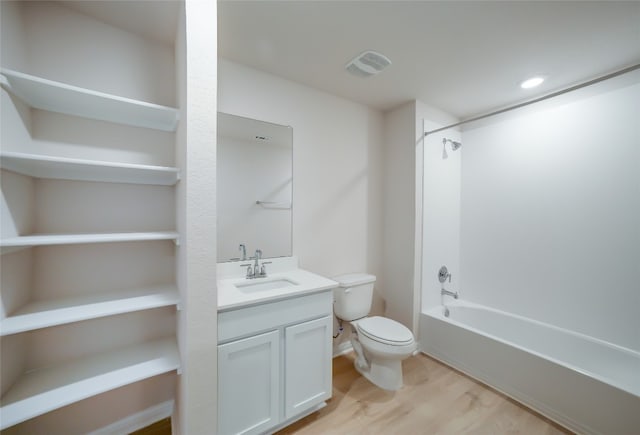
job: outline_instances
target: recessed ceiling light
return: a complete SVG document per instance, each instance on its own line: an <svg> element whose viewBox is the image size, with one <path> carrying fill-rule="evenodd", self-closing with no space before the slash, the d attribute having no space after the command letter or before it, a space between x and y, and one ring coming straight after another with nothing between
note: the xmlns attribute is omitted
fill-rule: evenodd
<svg viewBox="0 0 640 435"><path fill-rule="evenodd" d="M538 76L527 79L520 84L521 88L525 89L529 89L537 86L544 82L545 78L541 76Z"/></svg>

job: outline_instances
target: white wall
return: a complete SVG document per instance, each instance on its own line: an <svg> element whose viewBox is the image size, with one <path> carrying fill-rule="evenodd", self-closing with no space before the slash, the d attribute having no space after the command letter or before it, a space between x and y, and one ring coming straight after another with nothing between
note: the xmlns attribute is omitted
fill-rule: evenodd
<svg viewBox="0 0 640 435"><path fill-rule="evenodd" d="M410 102L385 113L384 134L385 135L383 177L383 279L380 286L385 303L385 316L400 322L415 332L413 316L415 302L414 291L414 278L415 224L416 210L415 201L416 185L415 181L416 171L415 115L416 111L415 102Z"/></svg>
<svg viewBox="0 0 640 435"><path fill-rule="evenodd" d="M633 85L628 85L628 77L621 78L625 83L612 90L612 81L589 91L575 94L574 101L551 102L465 128L463 135L462 208L461 233L462 293L466 299L583 333L640 351L638 323L640 316L640 179L640 80L636 71Z"/></svg>
<svg viewBox="0 0 640 435"><path fill-rule="evenodd" d="M464 148L452 151L450 144L445 145L447 158L444 158L442 138L460 141L460 132L454 128L428 135L425 139L423 193L423 236L422 275L422 291L421 310L425 311L434 306L450 301L450 297L443 297L440 291L442 287L451 291L457 291L462 295L460 288L460 180L462 155ZM451 281L442 285L437 278L438 271L443 264L451 274ZM424 131L431 131L452 123L453 122L442 123L432 121L425 117Z"/></svg>
<svg viewBox="0 0 640 435"><path fill-rule="evenodd" d="M218 111L288 126L293 128L293 254L299 257L300 267L328 277L351 272L367 272L379 277L372 312L382 314L383 303L380 297L383 272L381 265L382 247L382 148L383 138L382 113L364 106L224 59L219 59L219 88ZM334 341L334 352L340 351L346 334Z"/></svg>
<svg viewBox="0 0 640 435"><path fill-rule="evenodd" d="M293 253L299 257L301 267L328 277L351 272L368 272L380 276L381 227L382 115L377 111L347 100L225 60L219 59L219 90L218 109L223 112L293 127Z"/></svg>
<svg viewBox="0 0 640 435"><path fill-rule="evenodd" d="M439 203L435 208L430 203L435 188L451 188L440 180L441 170L437 172L429 164L434 154L433 137L425 144L423 136L424 131L423 120L426 120L427 130L456 122L455 118L437 109L418 101L412 101L385 113L384 218L383 242L386 312L387 316L403 323L417 334L419 309L425 296L421 294L424 264L443 261L442 250L438 250L434 258L424 256L439 240L434 241L433 236L439 237L444 227L432 221L434 214L442 213ZM455 222L443 220L447 227L453 224L457 232ZM448 162L455 165L456 156ZM423 194L427 200L423 205ZM429 225L423 225L423 218Z"/></svg>
<svg viewBox="0 0 640 435"><path fill-rule="evenodd" d="M2 37L0 41L0 61L2 66L6 68L12 68L23 71L27 66L27 52L24 43L26 39L24 28L22 9L19 1L3 1L0 13L0 23L2 31Z"/></svg>
<svg viewBox="0 0 640 435"><path fill-rule="evenodd" d="M23 2L24 33L26 37L28 70L24 72L78 86L164 105L175 106L175 75L173 47L148 40L64 7L53 2ZM12 64L3 66L13 68Z"/></svg>
<svg viewBox="0 0 640 435"><path fill-rule="evenodd" d="M217 345L216 230L216 131L217 127L216 94L217 3L197 0L187 0L181 14L176 42L176 59L177 93L180 104L181 121L176 134L176 162L184 175L176 190L177 227L182 241L177 251L177 281L181 297L182 308L178 315L178 343L181 355L182 373L178 380L176 409L172 421L172 431L178 435L214 433L217 426Z"/></svg>

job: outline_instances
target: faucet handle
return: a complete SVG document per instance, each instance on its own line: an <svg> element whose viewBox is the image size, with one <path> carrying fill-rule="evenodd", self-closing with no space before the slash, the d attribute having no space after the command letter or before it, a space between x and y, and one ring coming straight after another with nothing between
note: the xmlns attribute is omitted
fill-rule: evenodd
<svg viewBox="0 0 640 435"><path fill-rule="evenodd" d="M267 275L266 273L266 269L265 265L268 264L272 264L272 262L270 261L265 261L264 263L263 261L260 271L260 276L264 276L263 277Z"/></svg>
<svg viewBox="0 0 640 435"><path fill-rule="evenodd" d="M246 278L252 278L254 273L251 264L242 264L239 266L243 267L247 267L246 276Z"/></svg>
<svg viewBox="0 0 640 435"><path fill-rule="evenodd" d="M438 274L438 278L439 282L443 284L448 278L449 284L451 281L451 274L448 270L446 266L443 266L439 269Z"/></svg>

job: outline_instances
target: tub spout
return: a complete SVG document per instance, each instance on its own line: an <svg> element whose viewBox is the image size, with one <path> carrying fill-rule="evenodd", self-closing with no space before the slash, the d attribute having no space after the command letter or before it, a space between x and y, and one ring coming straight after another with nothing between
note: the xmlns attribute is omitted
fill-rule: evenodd
<svg viewBox="0 0 640 435"><path fill-rule="evenodd" d="M442 288L441 291L441 295L446 295L451 296L455 299L458 299L458 292L454 291L454 292L446 290L447 289Z"/></svg>

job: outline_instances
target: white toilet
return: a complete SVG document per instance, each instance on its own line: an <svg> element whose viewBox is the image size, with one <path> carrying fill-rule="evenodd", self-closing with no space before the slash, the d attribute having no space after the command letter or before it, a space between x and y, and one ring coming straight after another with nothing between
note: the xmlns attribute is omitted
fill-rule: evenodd
<svg viewBox="0 0 640 435"><path fill-rule="evenodd" d="M397 390L403 386L401 361L410 356L416 349L416 343L411 331L403 325L393 320L382 317L367 317L371 307L374 285L376 277L372 275L361 273L352 273L331 278L340 284L334 291L334 311L337 318L350 323L352 327L351 340L356 356L355 367L361 374L378 387L388 390Z"/></svg>

